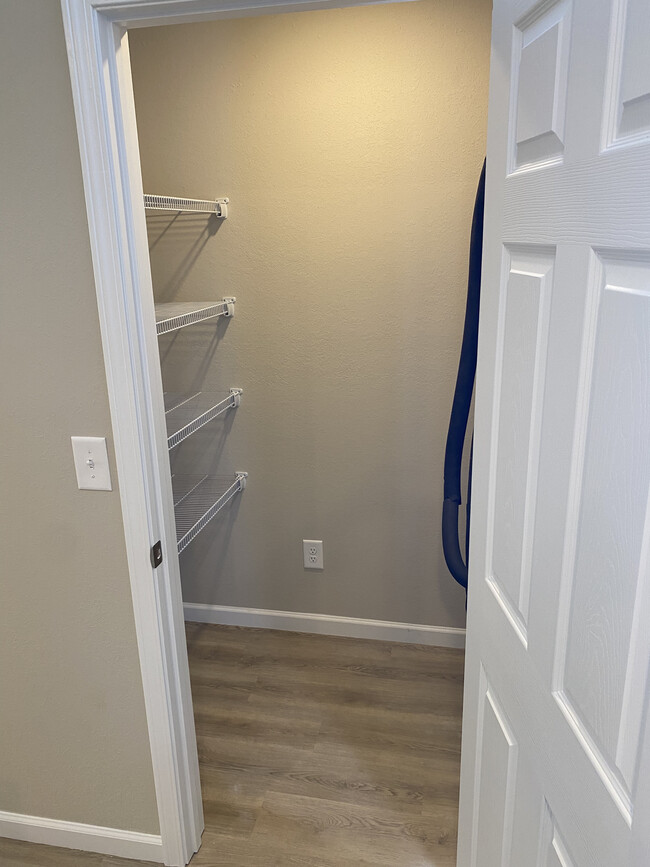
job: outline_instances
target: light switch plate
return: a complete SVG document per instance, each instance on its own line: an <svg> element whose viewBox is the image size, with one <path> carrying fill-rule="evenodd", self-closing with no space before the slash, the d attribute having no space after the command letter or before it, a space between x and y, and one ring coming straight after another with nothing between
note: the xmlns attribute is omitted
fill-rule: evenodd
<svg viewBox="0 0 650 867"><path fill-rule="evenodd" d="M111 491L112 489L106 442L105 437L80 437L72 436L71 439L78 486L82 490L104 490Z"/></svg>

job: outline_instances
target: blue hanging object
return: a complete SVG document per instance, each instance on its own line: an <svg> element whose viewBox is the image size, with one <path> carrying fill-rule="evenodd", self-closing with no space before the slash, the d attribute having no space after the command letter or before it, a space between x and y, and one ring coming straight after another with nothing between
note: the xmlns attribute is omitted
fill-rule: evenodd
<svg viewBox="0 0 650 867"><path fill-rule="evenodd" d="M466 554L464 560L460 545L458 521L461 502L461 465L476 372L481 275L486 165L484 161L477 190L472 221L469 262L468 285L464 329L458 370L446 444L444 468L444 496L442 518L442 537L445 560L451 575L467 592L468 582L468 553L471 495L471 469L473 441L470 456L470 471L466 509Z"/></svg>

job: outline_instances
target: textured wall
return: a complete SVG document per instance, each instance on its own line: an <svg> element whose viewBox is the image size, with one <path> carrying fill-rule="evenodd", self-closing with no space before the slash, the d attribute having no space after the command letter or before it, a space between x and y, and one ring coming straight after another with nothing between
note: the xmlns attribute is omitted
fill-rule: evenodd
<svg viewBox="0 0 650 867"><path fill-rule="evenodd" d="M231 197L231 217L218 227L201 217L148 217L157 300L238 297L237 318L218 327L204 325L161 340L164 377L169 390L245 388L242 407L177 449L174 469L249 470L250 487L181 557L185 601L323 613L452 626L464 624L464 596L445 570L440 541L443 453L462 329L471 211L485 144L491 2L487 0L427 0L423 2L263 17L133 32L131 48L145 189L150 193ZM302 538L324 539L325 571L321 574L302 570Z"/></svg>
<svg viewBox="0 0 650 867"><path fill-rule="evenodd" d="M0 10L0 93L1 211L0 363L3 405L0 417L0 570L0 810L156 833L158 823L118 493L77 491L69 435L110 435L111 431L71 93L59 4L50 0L3 0Z"/></svg>

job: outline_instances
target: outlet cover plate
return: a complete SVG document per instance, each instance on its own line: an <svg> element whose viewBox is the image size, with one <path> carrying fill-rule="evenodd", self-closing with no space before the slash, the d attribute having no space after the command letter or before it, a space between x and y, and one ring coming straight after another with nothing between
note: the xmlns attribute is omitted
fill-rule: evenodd
<svg viewBox="0 0 650 867"><path fill-rule="evenodd" d="M320 570L324 569L323 552L323 544L322 540L303 540L303 557L305 569Z"/></svg>

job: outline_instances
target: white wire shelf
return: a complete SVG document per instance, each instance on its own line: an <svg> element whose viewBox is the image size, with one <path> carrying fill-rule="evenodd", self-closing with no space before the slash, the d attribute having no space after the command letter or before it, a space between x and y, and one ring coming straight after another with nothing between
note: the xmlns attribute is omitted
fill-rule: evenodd
<svg viewBox="0 0 650 867"><path fill-rule="evenodd" d="M177 536L177 548L179 555L234 496L245 488L248 474L239 470L232 476L172 476Z"/></svg>
<svg viewBox="0 0 650 867"><path fill-rule="evenodd" d="M212 395L199 392L190 396L176 395L165 392L166 424L168 436L168 445L169 451L221 414L240 405L243 390L239 388L231 388L228 397L218 400Z"/></svg>
<svg viewBox="0 0 650 867"><path fill-rule="evenodd" d="M235 297L227 297L216 303L188 302L171 302L155 304L156 331L158 335L164 334L215 317L221 316L233 318L234 314L234 306L236 301Z"/></svg>
<svg viewBox="0 0 650 867"><path fill-rule="evenodd" d="M194 213L205 213L212 214L221 219L227 219L229 198L221 198L214 200L207 200L144 194L144 209Z"/></svg>

